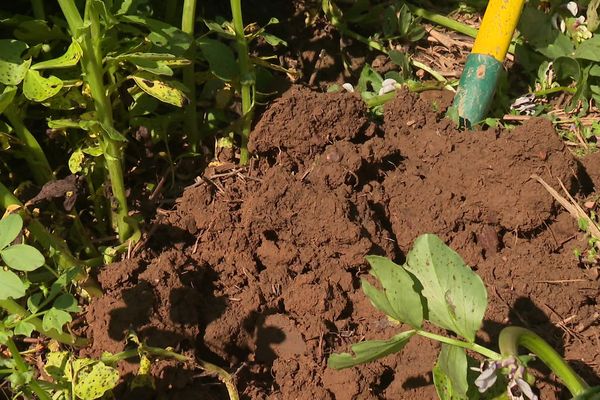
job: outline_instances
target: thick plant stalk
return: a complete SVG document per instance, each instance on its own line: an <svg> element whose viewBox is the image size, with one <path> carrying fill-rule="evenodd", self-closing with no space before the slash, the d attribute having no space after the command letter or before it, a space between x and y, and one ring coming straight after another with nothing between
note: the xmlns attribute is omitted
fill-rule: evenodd
<svg viewBox="0 0 600 400"><path fill-rule="evenodd" d="M24 373L28 372L29 368L23 359L14 342L11 337L7 341L6 345L11 354L12 357L15 362L17 369L20 373ZM53 400L50 396L39 384L36 380L32 380L28 385L37 397L41 400Z"/></svg>
<svg viewBox="0 0 600 400"><path fill-rule="evenodd" d="M241 0L230 0L231 8L238 52L238 59L240 74L240 79L242 103L242 121L241 140L240 165L246 165L249 159L249 155L247 147L252 121L253 101L252 94L255 81L251 63L248 51L248 44L245 36L241 5Z"/></svg>
<svg viewBox="0 0 600 400"><path fill-rule="evenodd" d="M527 329L519 327L507 327L500 332L499 339L499 347L503 357L518 356L518 347L522 346L529 350L550 368L566 386L574 397L584 392L589 386L563 359L549 344L536 334Z"/></svg>
<svg viewBox="0 0 600 400"><path fill-rule="evenodd" d="M46 16L45 17L44 0L31 0L31 1L34 17L39 20L45 20Z"/></svg>
<svg viewBox="0 0 600 400"><path fill-rule="evenodd" d="M188 88L189 94L189 102L186 107L185 112L185 130L189 140L190 150L196 154L199 143L199 137L197 115L196 89L194 72L195 46L194 36L195 30L196 0L184 0L181 26L183 31L189 34L192 38L188 54L191 63L183 68L183 83Z"/></svg>
<svg viewBox="0 0 600 400"><path fill-rule="evenodd" d="M110 136L109 130L115 130L111 105L103 81L102 60L97 57L102 52L98 49L99 37L95 44L89 31L81 33L80 42L83 52L81 60L84 77L90 88L95 107L96 115L102 126L101 133L101 143L112 188L113 195L116 199L117 207L115 214L118 235L121 242L125 242L138 228L135 224L130 222L128 215L128 208L122 168L121 164L123 156L120 144ZM57 0L61 8L73 35L77 37L84 28L84 22L73 0ZM97 23L97 16L93 6L88 8L92 27Z"/></svg>

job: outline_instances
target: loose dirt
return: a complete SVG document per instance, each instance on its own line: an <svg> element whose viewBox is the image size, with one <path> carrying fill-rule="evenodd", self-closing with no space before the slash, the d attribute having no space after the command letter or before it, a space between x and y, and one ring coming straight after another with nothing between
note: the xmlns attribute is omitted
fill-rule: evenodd
<svg viewBox="0 0 600 400"><path fill-rule="evenodd" d="M489 292L489 304L479 341L493 345L501 328L509 323L529 327L555 346L590 383L599 384L598 270L579 265L572 248L585 246L576 223L530 175L536 174L556 188L560 179L574 195L589 196L598 171L588 172L569 152L548 121L537 118L511 131L458 132L444 116L453 94L432 91L420 97L401 90L385 108L383 121L372 120L359 96L347 93L318 93L296 85L269 106L255 126L250 146L256 156L248 170L208 168L198 183L188 188L172 210L160 210L145 248L132 258L106 267L98 278L106 293L87 308L88 336L93 342L85 354L98 355L103 351L117 352L124 348L129 330L150 345L172 348L191 357L210 361L232 372L243 399L435 399L431 372L438 346L415 337L401 354L340 372L325 367L329 353L348 350L350 344L364 339L386 338L401 330L373 308L360 289L360 278L368 272L363 256L380 253L401 262L417 236L428 231L439 235L483 277ZM228 398L220 385L204 376L197 362L182 364L160 360L153 365L159 395L169 399ZM550 378L537 382L543 399L569 398L566 392ZM122 386L118 398L144 398ZM136 364L122 363L123 372L135 373Z"/></svg>

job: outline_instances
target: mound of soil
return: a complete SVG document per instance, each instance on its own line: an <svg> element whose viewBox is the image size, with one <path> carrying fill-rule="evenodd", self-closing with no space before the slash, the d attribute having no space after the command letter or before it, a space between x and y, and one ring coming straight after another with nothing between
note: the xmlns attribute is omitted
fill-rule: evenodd
<svg viewBox="0 0 600 400"><path fill-rule="evenodd" d="M349 93L320 94L295 86L267 109L253 132L250 147L258 157L249 169L207 170L201 182L187 189L173 210L161 210L150 238L141 254L106 267L98 278L107 293L87 307L88 335L93 341L86 354L122 351L128 331L133 331L149 345L166 347L219 365L232 372L243 399L435 399L431 371L439 347L418 337L412 340L401 354L345 371L328 370L326 360L331 352L346 351L354 341L389 337L400 330L373 308L360 289L360 278L366 273L365 254L381 254L401 262L417 236L428 231L439 235L483 277L489 292L489 307L479 340L492 346L500 329L507 324L528 326L554 345L589 382L598 384L600 354L589 350L598 347L598 280L578 264L571 248L582 245L576 224L531 175L537 174L554 187L560 179L573 194L590 191L588 174L567 150L547 120L533 120L512 131L459 132L443 116L453 96L437 91L419 97L402 91L386 106L383 124L370 119L361 98ZM169 360L153 363L158 392L165 398L205 398L210 391L219 399L227 396L206 381L197 362L180 365ZM559 385L547 379L538 383L543 399L569 398ZM124 372L135 372L135 364L122 363Z"/></svg>

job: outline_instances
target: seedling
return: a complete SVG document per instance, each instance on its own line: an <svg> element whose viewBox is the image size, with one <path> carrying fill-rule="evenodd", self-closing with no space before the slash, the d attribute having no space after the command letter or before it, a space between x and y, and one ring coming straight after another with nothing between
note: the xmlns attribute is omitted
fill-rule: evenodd
<svg viewBox="0 0 600 400"><path fill-rule="evenodd" d="M535 333L521 327L505 327L499 335L499 353L476 343L476 334L481 327L487 304L487 293L482 279L466 265L458 254L448 247L436 235L426 234L416 239L413 249L408 253L406 262L401 266L384 257L368 255L367 260L371 266L371 274L378 279L382 289L377 288L363 278L362 289L376 308L386 314L389 319L407 325L411 328L398 334L387 340L365 341L351 346L353 354L345 353L330 355L328 366L335 369L341 369L372 361L402 350L413 336L419 335L443 344L437 363L433 368L434 381L438 397L444 400L490 398L526 399L538 399L534 391L534 380L528 369L528 363L533 357L519 355L518 346L524 347L548 366L563 382L574 397L578 399L599 397L575 397L589 395L599 388L591 389L560 356L554 349ZM428 331L425 322L454 333L460 338L444 336ZM483 361L476 367L478 363L468 355L467 351L483 356Z"/></svg>

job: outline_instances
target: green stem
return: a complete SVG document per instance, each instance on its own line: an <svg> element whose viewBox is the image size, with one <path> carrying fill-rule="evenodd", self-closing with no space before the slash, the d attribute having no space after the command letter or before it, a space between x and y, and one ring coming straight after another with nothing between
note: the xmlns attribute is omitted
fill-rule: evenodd
<svg viewBox="0 0 600 400"><path fill-rule="evenodd" d="M43 327L43 321L36 317L30 318L31 314L12 299L7 299L5 300L0 300L0 307L7 311L10 314L17 315L25 319L34 326L37 331L49 338L65 344L80 347L85 347L88 343L87 339L81 338L62 332L58 332L55 330L45 330Z"/></svg>
<svg viewBox="0 0 600 400"><path fill-rule="evenodd" d="M442 90L445 86L443 82L426 82L426 83L411 81L407 81L399 86L406 86L409 91L413 92L418 93L430 90ZM364 100L367 106L371 108L377 106L382 105L390 101L395 97L396 93L394 92L390 92L384 94L372 97Z"/></svg>
<svg viewBox="0 0 600 400"><path fill-rule="evenodd" d="M499 347L503 357L514 356L518 356L518 347L521 346L532 352L553 371L566 386L574 397L584 392L589 386L563 359L551 346L538 335L527 329L519 327L506 327L500 332L499 339Z"/></svg>
<svg viewBox="0 0 600 400"><path fill-rule="evenodd" d="M165 20L169 25L176 26L177 22L177 11L179 3L179 1L177 0L166 0L164 1L165 7Z"/></svg>
<svg viewBox="0 0 600 400"><path fill-rule="evenodd" d="M411 12L415 15L434 23L465 35L476 39L479 30L468 25L439 14L420 8L409 5ZM514 55L515 51L515 43L511 43L508 52Z"/></svg>
<svg viewBox="0 0 600 400"><path fill-rule="evenodd" d="M32 7L34 16L35 19L40 20L45 20L46 18L44 6L44 0L31 0Z"/></svg>
<svg viewBox="0 0 600 400"><path fill-rule="evenodd" d="M197 114L196 89L194 64L195 58L195 47L194 34L195 32L196 0L184 0L181 24L182 30L190 35L192 39L188 53L188 57L192 62L183 68L183 82L189 92L189 102L186 107L185 112L185 128L192 153L196 153L199 143L199 138Z"/></svg>
<svg viewBox="0 0 600 400"><path fill-rule="evenodd" d="M537 97L542 96L544 96L560 92L566 92L572 94L576 94L577 90L578 89L569 87L560 86L558 87L553 87L541 90L532 93Z"/></svg>
<svg viewBox="0 0 600 400"><path fill-rule="evenodd" d="M15 362L17 369L20 373L25 373L29 371L29 368L22 357L12 338L9 338L6 343L6 345L11 354L13 359ZM36 380L31 380L28 385L31 389L38 397L41 400L52 400L50 396L39 384Z"/></svg>
<svg viewBox="0 0 600 400"><path fill-rule="evenodd" d="M181 362L187 362L191 360L187 357L175 352L160 348L156 347L142 346L138 349L132 349L124 351L119 353L113 354L108 354L101 356L100 360L104 363L109 365L113 365L120 361L132 358L139 356L140 352L167 359L174 359Z"/></svg>
<svg viewBox="0 0 600 400"><path fill-rule="evenodd" d="M417 330L416 333L424 337L444 343L474 351L480 354L489 359L496 360L501 360L501 355L487 348L482 346L475 343L465 342L460 340L449 338L445 336L435 334L427 331Z"/></svg>
<svg viewBox="0 0 600 400"><path fill-rule="evenodd" d="M40 186L55 179L51 167L45 154L39 143L30 131L25 126L19 112L13 104L5 109L4 114L12 126L17 136L23 143L25 149L24 156L27 163L36 183Z"/></svg>
<svg viewBox="0 0 600 400"><path fill-rule="evenodd" d="M109 135L109 131L115 131L111 104L104 87L101 54L100 46L94 46L94 41L89 30L84 32L84 22L73 0L57 0L67 21L72 34L80 39L83 52L81 63L85 79L89 86L95 107L96 115L101 125L101 143L112 188L112 193L117 203L115 212L117 229L120 241L124 242L139 229L136 224L130 222L122 166L123 153L120 144ZM94 7L89 7L87 11L91 26L95 26L98 22L98 16Z"/></svg>
<svg viewBox="0 0 600 400"><path fill-rule="evenodd" d="M240 165L246 165L249 159L249 155L247 147L252 121L253 101L252 97L253 86L255 81L249 54L248 49L248 44L245 36L241 5L241 0L231 0L230 2L238 52L238 59L240 71L241 96L242 100L242 119L241 142Z"/></svg>

